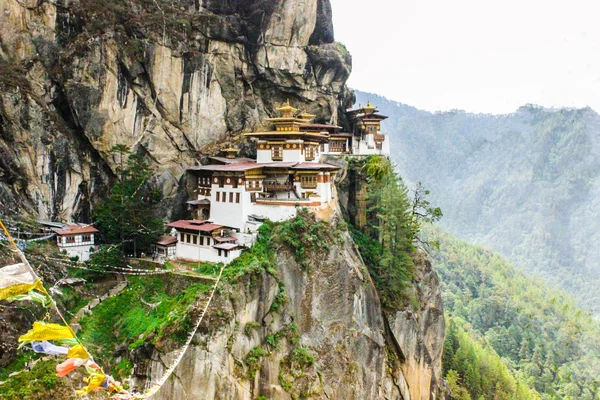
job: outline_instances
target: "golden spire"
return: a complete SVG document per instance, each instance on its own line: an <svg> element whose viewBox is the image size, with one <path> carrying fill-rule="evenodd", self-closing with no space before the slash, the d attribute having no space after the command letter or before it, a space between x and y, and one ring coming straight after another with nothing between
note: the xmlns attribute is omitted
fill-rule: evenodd
<svg viewBox="0 0 600 400"><path fill-rule="evenodd" d="M367 106L364 107L365 110L374 110L377 108L372 106L371 107L370 101L368 101Z"/></svg>
<svg viewBox="0 0 600 400"><path fill-rule="evenodd" d="M290 105L289 98L288 98L286 102L282 106L277 108L276 110L280 112L283 118L290 118L294 116L294 115L298 110Z"/></svg>
<svg viewBox="0 0 600 400"><path fill-rule="evenodd" d="M237 153L241 150L230 145L229 147L221 150L226 156L226 158L232 159L236 157Z"/></svg>

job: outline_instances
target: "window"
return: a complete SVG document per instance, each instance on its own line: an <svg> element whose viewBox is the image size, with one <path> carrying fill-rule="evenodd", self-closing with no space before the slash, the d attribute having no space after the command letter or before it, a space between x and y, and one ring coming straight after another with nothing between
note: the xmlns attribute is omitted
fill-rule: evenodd
<svg viewBox="0 0 600 400"><path fill-rule="evenodd" d="M199 241L199 245L203 246L204 244L204 237L202 236L200 236Z"/></svg>
<svg viewBox="0 0 600 400"><path fill-rule="evenodd" d="M219 202L220 200L220 192L216 192L216 202Z"/></svg>
<svg viewBox="0 0 600 400"><path fill-rule="evenodd" d="M197 235L192 235L192 244L196 245L197 243Z"/></svg>
<svg viewBox="0 0 600 400"><path fill-rule="evenodd" d="M233 197L234 193L232 192L230 192L229 195L229 202L232 203L233 203Z"/></svg>
<svg viewBox="0 0 600 400"><path fill-rule="evenodd" d="M317 176L315 175L302 175L301 178L301 186L304 188L316 188L317 186Z"/></svg>
<svg viewBox="0 0 600 400"><path fill-rule="evenodd" d="M222 250L220 249L218 249L218 256L221 257L222 255Z"/></svg>
<svg viewBox="0 0 600 400"><path fill-rule="evenodd" d="M279 145L276 145L272 146L272 160L279 161L281 161L283 158L283 146Z"/></svg>
<svg viewBox="0 0 600 400"><path fill-rule="evenodd" d="M223 188L224 186L224 179L222 178L218 178L219 187Z"/></svg>
<svg viewBox="0 0 600 400"><path fill-rule="evenodd" d="M236 193L236 203L240 203L240 193L238 193L240 192Z"/></svg>
<svg viewBox="0 0 600 400"><path fill-rule="evenodd" d="M73 236L66 236L66 243L70 244L75 243L75 237Z"/></svg>
<svg viewBox="0 0 600 400"><path fill-rule="evenodd" d="M91 235L82 235L82 242L90 242L91 240Z"/></svg>
<svg viewBox="0 0 600 400"><path fill-rule="evenodd" d="M256 193L252 193L250 194L251 202L254 203L256 202Z"/></svg>
<svg viewBox="0 0 600 400"><path fill-rule="evenodd" d="M314 159L314 147L312 146L309 146L305 147L305 159L309 161L315 160Z"/></svg>

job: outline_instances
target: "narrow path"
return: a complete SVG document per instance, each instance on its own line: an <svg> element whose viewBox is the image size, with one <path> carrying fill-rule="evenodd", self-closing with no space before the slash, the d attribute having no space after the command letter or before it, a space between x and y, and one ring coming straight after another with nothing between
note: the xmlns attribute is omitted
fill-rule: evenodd
<svg viewBox="0 0 600 400"><path fill-rule="evenodd" d="M70 322L71 327L76 334L80 327L78 322L81 318L87 314L91 314L93 309L103 301L118 294L122 291L128 286L128 282L122 275L118 274L116 278L120 281L115 287L111 289L101 297L93 299L84 307L79 310L75 315Z"/></svg>

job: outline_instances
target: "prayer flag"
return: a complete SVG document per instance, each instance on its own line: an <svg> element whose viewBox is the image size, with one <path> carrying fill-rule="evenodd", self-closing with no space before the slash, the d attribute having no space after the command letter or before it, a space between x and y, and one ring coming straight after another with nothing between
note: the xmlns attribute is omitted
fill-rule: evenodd
<svg viewBox="0 0 600 400"><path fill-rule="evenodd" d="M30 268L23 263L2 267L0 270L0 300L2 300L19 295L24 294L32 290L37 290L43 293L47 293L44 288L40 279L35 277Z"/></svg>
<svg viewBox="0 0 600 400"><path fill-rule="evenodd" d="M65 347L55 345L47 341L43 341L39 342L35 341L31 343L34 352L38 353L42 353L50 355L66 355L69 351L69 349Z"/></svg>
<svg viewBox="0 0 600 400"><path fill-rule="evenodd" d="M33 323L33 328L24 335L18 338L18 342L25 342L49 340L53 340L69 338L74 338L75 336L70 327L52 323L46 323L37 321Z"/></svg>
<svg viewBox="0 0 600 400"><path fill-rule="evenodd" d="M79 390L75 392L80 395L86 395L93 391L95 391L99 389L106 379L105 375L101 373L93 373L87 378L83 378L84 381L88 383L88 385Z"/></svg>
<svg viewBox="0 0 600 400"><path fill-rule="evenodd" d="M90 355L84 347L83 345L79 344L77 344L68 350L68 355L67 353L68 358L74 358L87 359L91 357Z"/></svg>

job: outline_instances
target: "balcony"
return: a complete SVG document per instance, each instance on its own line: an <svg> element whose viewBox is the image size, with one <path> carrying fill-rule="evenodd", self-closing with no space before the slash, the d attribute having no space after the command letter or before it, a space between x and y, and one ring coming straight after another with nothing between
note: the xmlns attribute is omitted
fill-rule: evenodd
<svg viewBox="0 0 600 400"><path fill-rule="evenodd" d="M293 183L285 182L286 183L272 182L264 182L263 185L263 191L266 192L280 192L293 191L294 187Z"/></svg>

